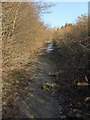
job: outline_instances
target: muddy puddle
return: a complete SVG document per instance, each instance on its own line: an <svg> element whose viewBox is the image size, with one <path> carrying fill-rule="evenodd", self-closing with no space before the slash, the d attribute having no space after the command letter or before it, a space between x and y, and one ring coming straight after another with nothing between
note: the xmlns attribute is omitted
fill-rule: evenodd
<svg viewBox="0 0 90 120"><path fill-rule="evenodd" d="M53 50L54 43L52 42L48 42L47 45L47 49L44 51L47 53L51 53Z"/></svg>

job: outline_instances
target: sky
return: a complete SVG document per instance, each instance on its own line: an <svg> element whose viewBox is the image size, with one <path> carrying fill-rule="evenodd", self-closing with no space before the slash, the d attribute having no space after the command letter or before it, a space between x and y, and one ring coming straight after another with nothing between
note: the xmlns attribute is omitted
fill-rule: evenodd
<svg viewBox="0 0 90 120"><path fill-rule="evenodd" d="M52 11L50 12L52 13L43 15L42 20L45 24L50 25L48 26L52 28L55 27L61 27L63 24L63 26L67 23L75 23L75 20L77 20L77 17L81 16L81 14L85 14L88 15L88 2L57 2L55 3L56 5L48 10Z"/></svg>

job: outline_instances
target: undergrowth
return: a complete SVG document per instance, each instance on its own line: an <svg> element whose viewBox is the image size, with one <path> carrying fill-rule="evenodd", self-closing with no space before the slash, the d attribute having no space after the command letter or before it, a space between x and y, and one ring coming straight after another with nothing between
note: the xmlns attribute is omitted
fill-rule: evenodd
<svg viewBox="0 0 90 120"><path fill-rule="evenodd" d="M72 99L73 109L75 108L81 110L83 113L83 117L82 116L82 114L80 117L84 118L85 116L87 120L89 116L89 109L88 109L90 105L84 101L88 98L87 102L88 101L90 101L89 90L89 83L90 77L89 79L90 70L89 72L88 62L90 61L88 57L90 53L90 47L88 33L88 17L85 15L81 15L81 17L78 17L77 22L74 24L66 24L66 25L61 27L54 31L53 36L53 40L56 44L51 56L52 60L54 60L54 64L55 62L57 66L57 76L56 83L60 85L58 91L60 94L63 93L67 93L67 94L69 97L69 99ZM68 113L67 111L67 115L68 117Z"/></svg>

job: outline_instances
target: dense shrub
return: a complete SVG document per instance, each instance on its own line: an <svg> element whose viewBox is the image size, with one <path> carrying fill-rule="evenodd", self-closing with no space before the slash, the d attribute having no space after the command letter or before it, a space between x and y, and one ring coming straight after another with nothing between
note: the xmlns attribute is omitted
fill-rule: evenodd
<svg viewBox="0 0 90 120"><path fill-rule="evenodd" d="M53 39L56 43L56 51L58 51L54 53L56 53L56 58L58 62L59 63L60 63L59 69L66 69L67 71L67 77L69 74L69 78L71 74L72 77L71 80L80 79L81 74L82 75L85 76L85 73L87 76L88 68L88 59L89 49L88 32L88 17L84 15L80 15L82 16L80 18L79 16L75 24L67 24L63 27L60 28L62 29L59 29L55 30L53 35Z"/></svg>
<svg viewBox="0 0 90 120"><path fill-rule="evenodd" d="M49 35L49 31L48 31L46 26L40 21L40 17L43 11L44 10L49 7L51 7L46 4L41 5L40 3L26 2L3 2L2 5L2 75L2 84L3 82L2 89L3 89L2 96L3 101L2 106L3 117L7 118L8 117L12 117L12 115L14 119L15 110L15 108L17 112L17 102L16 97L19 96L24 96L25 92L24 92L26 87L30 81L30 77L31 77L29 73L25 72L26 68L28 67L30 68L34 58L37 57L33 55L36 55L39 51L40 53L41 48L46 40L48 39Z"/></svg>
<svg viewBox="0 0 90 120"><path fill-rule="evenodd" d="M29 59L31 54L33 54L35 50L42 46L45 40L47 40L48 35L49 35L46 28L40 20L40 12L43 7L43 5L41 9L39 5L31 2L30 3L26 2L5 2L3 3L2 4L2 12L3 16L2 17L2 46L3 52L2 50L3 60L3 64L4 68L7 66L14 66L19 67L22 65L19 63L25 64L27 63Z"/></svg>

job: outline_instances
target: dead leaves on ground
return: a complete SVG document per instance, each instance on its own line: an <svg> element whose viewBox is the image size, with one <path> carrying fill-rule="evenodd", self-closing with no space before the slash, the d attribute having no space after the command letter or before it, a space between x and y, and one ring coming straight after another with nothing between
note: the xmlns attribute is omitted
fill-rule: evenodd
<svg viewBox="0 0 90 120"><path fill-rule="evenodd" d="M20 96L24 96L26 95L25 90L25 89L28 84L30 80L30 74L26 73L25 70L14 70L16 71L12 71L8 73L6 74L8 74L6 78L6 76L4 77L3 75L3 83L2 90L3 88L2 95L2 101L3 101L2 103L3 115L7 114L6 113L6 112L8 113L7 109L12 109L11 105L12 106L15 106L17 102L17 97Z"/></svg>

